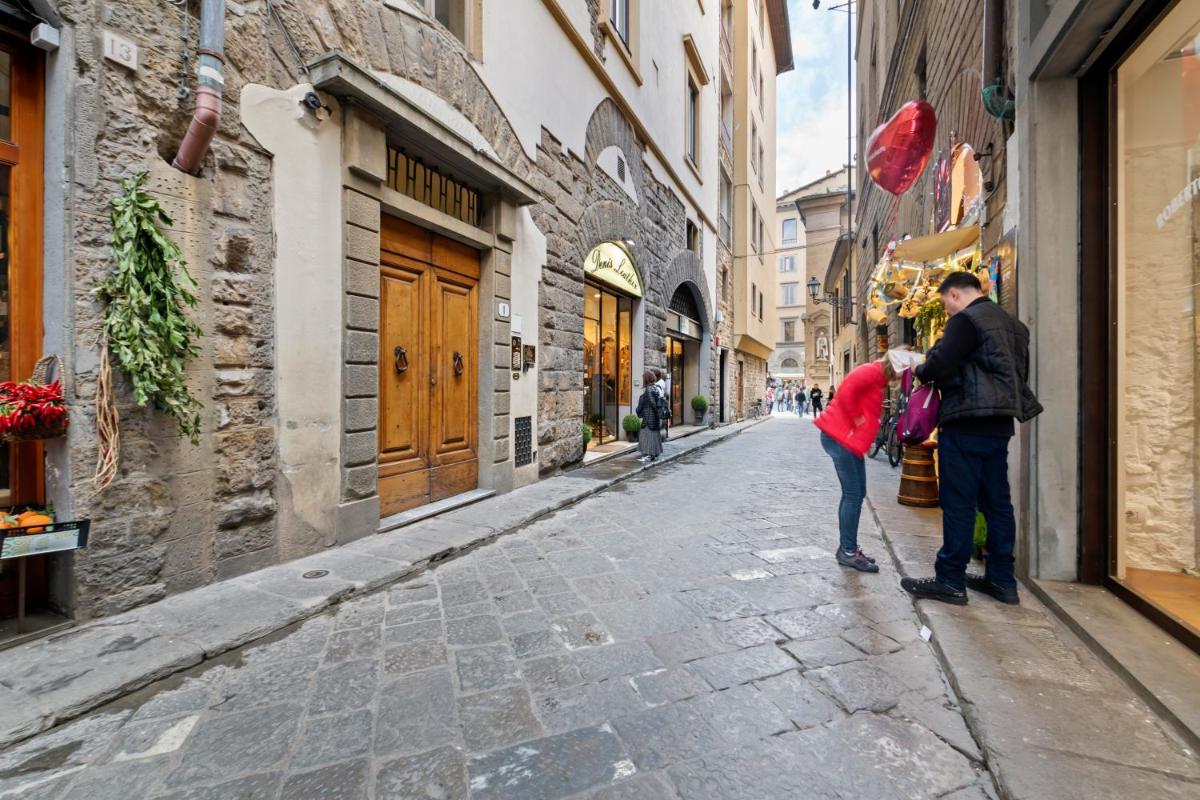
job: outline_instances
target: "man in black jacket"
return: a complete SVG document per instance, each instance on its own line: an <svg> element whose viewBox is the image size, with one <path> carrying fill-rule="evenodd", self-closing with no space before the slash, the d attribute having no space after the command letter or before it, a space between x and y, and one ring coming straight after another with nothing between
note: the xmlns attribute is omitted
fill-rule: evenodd
<svg viewBox="0 0 1200 800"><path fill-rule="evenodd" d="M978 278L966 271L950 273L938 290L949 317L942 339L929 351L926 361L915 369L918 379L936 384L941 394L938 446L939 450L940 504L943 511L943 545L937 555L933 579L903 578L902 587L914 596L962 605L968 603L966 588L981 591L1007 604L1019 604L1014 568L1015 521L1008 478L1008 446L1017 421L1026 422L1043 410L1027 383L1029 333L1027 328L984 295ZM976 575L965 572L972 553L976 508L983 513L988 525L986 575Z"/></svg>

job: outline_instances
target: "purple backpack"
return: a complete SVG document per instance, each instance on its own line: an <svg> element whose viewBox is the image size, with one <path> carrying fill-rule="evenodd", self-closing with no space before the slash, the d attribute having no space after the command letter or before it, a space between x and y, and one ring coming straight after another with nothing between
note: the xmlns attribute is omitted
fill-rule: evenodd
<svg viewBox="0 0 1200 800"><path fill-rule="evenodd" d="M932 385L926 384L914 389L913 384L914 380L912 370L907 368L901 375L901 391L907 398L907 402L898 422L898 436L907 445L921 444L929 438L937 427L940 407L940 395Z"/></svg>

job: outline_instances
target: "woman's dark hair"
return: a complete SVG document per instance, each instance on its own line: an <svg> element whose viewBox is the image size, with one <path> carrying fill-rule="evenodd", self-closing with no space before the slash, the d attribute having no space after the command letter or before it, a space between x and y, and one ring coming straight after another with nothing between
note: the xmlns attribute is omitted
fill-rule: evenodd
<svg viewBox="0 0 1200 800"><path fill-rule="evenodd" d="M938 288L938 293L943 294L952 289L971 289L982 292L982 286L978 278L972 273L968 271L956 271L950 273L941 283Z"/></svg>
<svg viewBox="0 0 1200 800"><path fill-rule="evenodd" d="M646 370L643 375L643 384L648 387L650 385L656 382L655 370Z"/></svg>

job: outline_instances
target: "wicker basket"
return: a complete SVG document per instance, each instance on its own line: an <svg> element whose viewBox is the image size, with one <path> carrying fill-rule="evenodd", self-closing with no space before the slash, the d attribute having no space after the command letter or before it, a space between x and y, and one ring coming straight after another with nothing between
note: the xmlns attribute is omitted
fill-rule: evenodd
<svg viewBox="0 0 1200 800"><path fill-rule="evenodd" d="M65 415L58 422L42 427L23 432L9 432L2 435L3 441L11 443L34 441L59 438L65 435L68 425L69 417ZM52 377L57 378L62 375L63 369L61 358L55 353L41 358L36 364L29 382L44 386L51 382Z"/></svg>

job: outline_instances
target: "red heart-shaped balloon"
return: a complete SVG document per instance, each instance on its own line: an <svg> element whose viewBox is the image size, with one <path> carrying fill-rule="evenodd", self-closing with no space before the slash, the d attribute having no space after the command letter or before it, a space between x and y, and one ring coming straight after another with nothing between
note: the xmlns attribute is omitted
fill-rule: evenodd
<svg viewBox="0 0 1200 800"><path fill-rule="evenodd" d="M886 191L898 195L908 190L920 176L929 159L936 134L937 121L933 107L925 100L915 100L905 104L886 122L873 132L867 143L866 155L867 167L872 180Z"/></svg>

